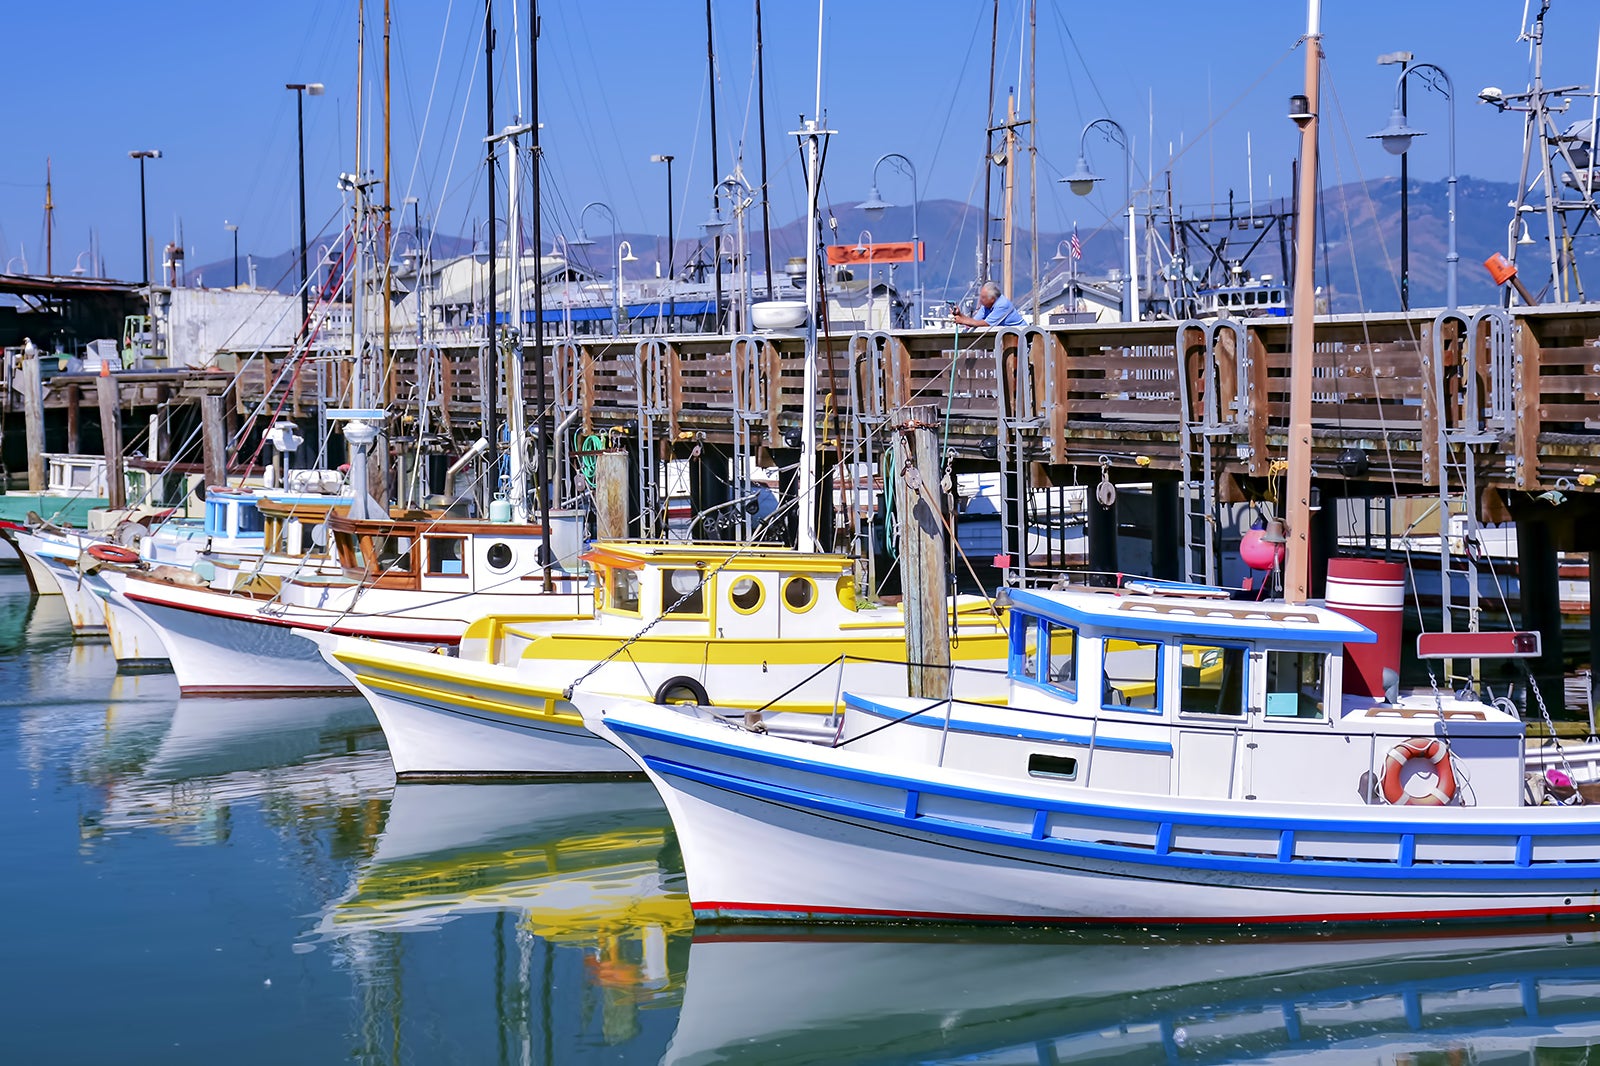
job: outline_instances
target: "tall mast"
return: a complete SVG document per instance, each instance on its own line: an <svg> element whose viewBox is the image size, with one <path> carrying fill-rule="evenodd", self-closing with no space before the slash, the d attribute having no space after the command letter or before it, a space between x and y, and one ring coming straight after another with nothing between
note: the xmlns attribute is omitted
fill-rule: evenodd
<svg viewBox="0 0 1600 1066"><path fill-rule="evenodd" d="M1308 26L1304 45L1306 52L1305 75L1306 116L1302 120L1296 232L1293 318L1291 331L1290 408L1290 435L1285 500L1286 515L1285 601L1299 605L1307 600L1310 552L1311 397L1314 354L1316 208L1318 184L1318 149L1320 62L1320 0L1307 0Z"/></svg>
<svg viewBox="0 0 1600 1066"><path fill-rule="evenodd" d="M764 265L767 297L770 301L775 298L773 275L767 152L767 143L765 128L764 59L761 0L755 0L755 7L758 114L758 133L760 141L761 192L764 248Z"/></svg>
<svg viewBox="0 0 1600 1066"><path fill-rule="evenodd" d="M1013 265L1013 247L1015 179L1016 129L1018 120L1015 92L1008 94L1004 146L1005 169L1003 179L1002 279L1002 288L1008 298L1014 298L1013 291L1014 274Z"/></svg>
<svg viewBox="0 0 1600 1066"><path fill-rule="evenodd" d="M496 138L505 140L508 154L507 169L508 203L507 216L508 246L508 328L504 335L507 398L506 413L509 440L507 449L509 484L508 496L513 522L524 523L528 520L526 456L526 414L522 400L523 391L522 342L519 332L522 324L521 290L522 286L520 226L520 150L517 138L522 129L514 126L506 129Z"/></svg>
<svg viewBox="0 0 1600 1066"><path fill-rule="evenodd" d="M822 138L831 132L824 129L821 117L821 77L824 3L818 0L817 79L815 115L793 134L806 139L807 210L806 219L806 295L807 317L804 364L801 439L797 476L797 550L814 553L819 547L816 525L816 428L818 359L817 348L817 322L820 285L818 275L818 211Z"/></svg>
<svg viewBox="0 0 1600 1066"><path fill-rule="evenodd" d="M710 109L711 160L713 173L713 215L717 212L721 177L719 161L716 101L716 78L712 10L712 0L706 0L706 31L708 66L708 94ZM723 294L721 273L720 234L711 234L715 283L715 301L713 315L713 332L721 332L721 307ZM613 257L617 253L613 248Z"/></svg>
<svg viewBox="0 0 1600 1066"><path fill-rule="evenodd" d="M494 109L493 53L494 47L493 0L485 0L484 14L486 125L486 138L490 139L486 147L488 218L486 238L487 250L487 292L485 322L485 341L480 360L480 416L484 438L490 443L486 458L486 472L479 484L480 515L487 516L488 505L494 490L493 473L498 461L497 403L498 399L498 355L496 347L496 315L497 311L496 270L497 249L495 240L496 198L493 138L495 134Z"/></svg>
<svg viewBox="0 0 1600 1066"><path fill-rule="evenodd" d="M1039 326L1040 292L1038 217L1037 201L1038 182L1036 88L1037 10L1037 0L1030 0L1029 11L1029 73L1028 94L1029 134L1028 151L1030 167L1030 229L1032 309L1032 325ZM1014 300L1014 294L1007 294Z"/></svg>
<svg viewBox="0 0 1600 1066"><path fill-rule="evenodd" d="M352 285L352 404L358 408L366 407L365 355L364 288L366 281L364 266L364 237L366 226L365 180L362 147L364 103L365 0L358 0L358 52L356 98L356 146L354 176L354 209ZM358 496L367 491L364 482L359 488Z"/></svg>
<svg viewBox="0 0 1600 1066"><path fill-rule="evenodd" d="M993 0L992 11L991 42L986 120L986 139L984 155L984 191L983 218L978 235L978 283L990 280L990 242L992 238L991 228L994 115L994 95L997 49L999 0Z"/></svg>
<svg viewBox="0 0 1600 1066"><path fill-rule="evenodd" d="M390 64L391 0L383 0L383 196L381 204L380 244L380 261L382 265L382 344L380 370L383 380L380 392L384 402L391 401L394 384L389 375L391 343L392 268L391 177L391 97Z"/></svg>
<svg viewBox="0 0 1600 1066"><path fill-rule="evenodd" d="M46 276L53 276L53 212L54 208L52 191L51 159L47 155L47 177L45 190L46 194L44 206L45 214L46 251ZM763 181L765 181L765 173L763 169ZM763 168L765 166L763 153Z"/></svg>
<svg viewBox="0 0 1600 1066"><path fill-rule="evenodd" d="M554 589L549 557L551 493L552 483L547 456L547 441L544 429L547 410L542 255L542 153L540 143L540 109L538 67L540 24L537 0L529 0L530 68L530 158L532 189L531 243L534 251L536 276L533 293L536 415L534 429L534 459L539 501L539 519L547 551L546 565L543 569L545 591L550 593Z"/></svg>

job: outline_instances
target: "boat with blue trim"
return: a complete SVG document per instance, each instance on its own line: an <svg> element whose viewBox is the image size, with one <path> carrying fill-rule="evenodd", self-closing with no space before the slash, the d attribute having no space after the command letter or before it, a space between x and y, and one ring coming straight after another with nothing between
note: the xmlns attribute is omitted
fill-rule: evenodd
<svg viewBox="0 0 1600 1066"><path fill-rule="evenodd" d="M1002 707L957 700L845 695L832 739L814 743L755 733L691 707L665 707L580 691L572 695L587 724L628 752L659 788L676 824L696 914L719 919L1010 921L1180 924L1553 918L1600 913L1600 817L1588 806L1533 806L1522 720L1500 707L1437 691L1369 696L1346 691L1345 651L1373 641L1371 630L1325 606L1239 601L1215 592L1134 583L1133 589L1010 592L1009 700Z"/></svg>

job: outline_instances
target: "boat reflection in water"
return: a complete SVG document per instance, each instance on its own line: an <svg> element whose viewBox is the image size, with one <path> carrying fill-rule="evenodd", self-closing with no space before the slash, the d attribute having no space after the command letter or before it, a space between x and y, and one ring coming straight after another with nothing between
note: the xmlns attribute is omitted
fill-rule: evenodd
<svg viewBox="0 0 1600 1066"><path fill-rule="evenodd" d="M729 926L697 934L692 946L679 1026L664 1060L678 1066L715 1063L977 1063L1326 1061L1330 1052L1365 1063L1458 1062L1566 1062L1564 1049L1600 1047L1600 933L1590 926L1566 932L1394 937L1316 935L1210 939L945 929L914 934L872 930L774 929Z"/></svg>
<svg viewBox="0 0 1600 1066"><path fill-rule="evenodd" d="M514 1038L551 1041L554 1048L657 1039L662 1047L671 1031L670 1011L646 1032L639 1011L675 1006L681 995L682 956L693 921L668 816L647 782L563 781L525 784L398 783L371 858L359 865L348 892L328 906L301 949L329 941L377 984L387 981L371 957L398 947L397 934L419 932L485 912L499 916L485 944L494 943L498 992L507 1003L529 1004L527 1011L503 1010L500 1020ZM575 977L583 988L575 998L594 1010L572 1011L573 991L554 987ZM502 921L508 916L516 929L509 937ZM552 1010L557 994L566 1007Z"/></svg>
<svg viewBox="0 0 1600 1066"><path fill-rule="evenodd" d="M365 701L355 697L284 700L177 698L170 677L118 676L118 684L162 683L170 693L165 732L135 769L106 778L102 809L82 817L82 833L86 841L110 831L157 827L197 844L225 841L230 831L232 807L243 804L257 805L292 821L321 810L372 823L364 835L370 837L381 814L381 801L394 778L375 718Z"/></svg>

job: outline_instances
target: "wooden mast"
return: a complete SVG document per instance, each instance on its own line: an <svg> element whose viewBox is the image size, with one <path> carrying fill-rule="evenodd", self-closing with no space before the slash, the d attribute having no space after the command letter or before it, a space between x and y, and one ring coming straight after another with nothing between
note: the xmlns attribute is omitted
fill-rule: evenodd
<svg viewBox="0 0 1600 1066"><path fill-rule="evenodd" d="M1318 120L1320 69L1320 0L1307 0L1308 26L1305 42L1305 113L1297 118L1301 131L1293 318L1291 331L1290 418L1289 448L1284 503L1287 536L1284 599L1291 604L1301 604L1307 600L1310 552L1311 397L1314 366L1315 266L1316 208L1318 184Z"/></svg>
<svg viewBox="0 0 1600 1066"><path fill-rule="evenodd" d="M1016 130L1018 122L1015 93L1008 95L1004 148L1002 258L1002 289L1008 298L1012 298L1014 274L1013 263L1013 249L1015 182Z"/></svg>

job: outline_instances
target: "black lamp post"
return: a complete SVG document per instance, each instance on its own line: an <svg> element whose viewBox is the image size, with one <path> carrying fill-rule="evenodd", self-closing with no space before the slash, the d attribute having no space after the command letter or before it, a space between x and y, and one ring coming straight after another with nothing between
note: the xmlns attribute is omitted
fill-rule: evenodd
<svg viewBox="0 0 1600 1066"><path fill-rule="evenodd" d="M1409 310L1409 207L1408 152L1401 152L1400 157L1400 218L1399 233L1400 255L1400 279L1399 286L1401 311ZM1406 111L1407 96L1404 76L1414 56L1410 51L1396 51L1380 55L1377 59L1378 65L1399 65L1401 69L1401 110Z"/></svg>
<svg viewBox="0 0 1600 1066"><path fill-rule="evenodd" d="M324 91L323 83L289 83L284 87L296 93L299 173L299 249L301 320L300 333L304 335L309 325L308 273L307 251L303 105L304 95L320 96Z"/></svg>
<svg viewBox="0 0 1600 1066"><path fill-rule="evenodd" d="M224 228L232 234L233 248L233 286L236 290L240 285L239 271L238 238L238 225L225 221Z"/></svg>
<svg viewBox="0 0 1600 1066"><path fill-rule="evenodd" d="M673 191L672 164L675 157L670 154L656 154L651 156L651 162L665 163L667 178L667 273L669 296L669 306L666 331L672 332L675 313L675 304L674 281L675 276L674 245Z"/></svg>
<svg viewBox="0 0 1600 1066"><path fill-rule="evenodd" d="M129 157L135 159L139 162L140 184L141 246L141 276L143 285L148 287L150 282L149 275L149 249L147 223L145 166L146 160L160 158L162 154L160 150L134 150L129 152Z"/></svg>

